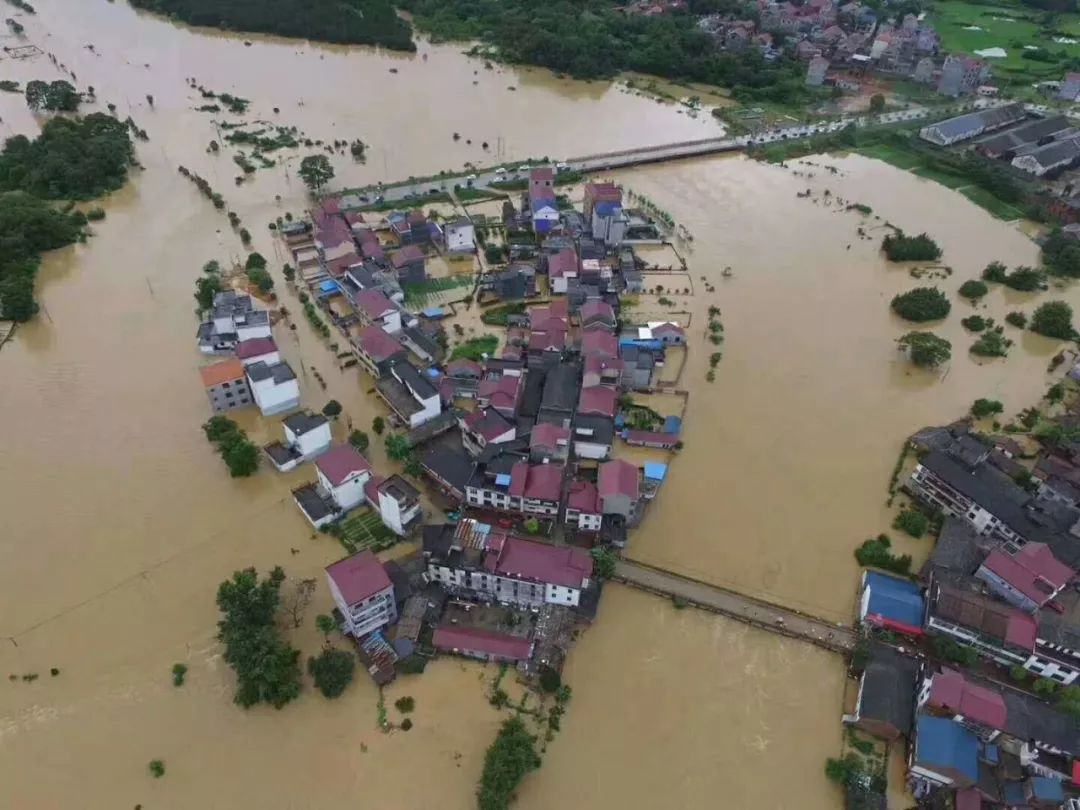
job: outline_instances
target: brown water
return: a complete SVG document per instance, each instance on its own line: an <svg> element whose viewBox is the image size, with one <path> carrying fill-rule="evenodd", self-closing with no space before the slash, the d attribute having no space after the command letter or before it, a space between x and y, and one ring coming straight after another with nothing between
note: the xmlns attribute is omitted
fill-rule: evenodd
<svg viewBox="0 0 1080 810"><path fill-rule="evenodd" d="M498 715L484 703L480 668L449 660L392 686L387 703L406 693L417 698L414 730L387 736L375 731L376 691L363 677L336 703L309 693L283 711L236 709L214 634L216 584L238 567L282 564L293 577L312 577L342 552L330 538L313 538L287 493L308 471L231 481L197 427L209 415L198 379L190 287L203 261L240 255L239 239L175 167L186 164L210 179L255 235L257 249L281 262L265 223L306 203L302 187L282 170L262 171L238 189L230 154L211 157L204 148L217 135L184 78L253 99L249 116L300 125L312 138L361 138L371 145L366 166L335 157L339 184L355 184L493 159L605 151L714 133L717 125L601 84L572 83L538 71L487 70L452 47L423 46L416 57L229 36L180 28L117 3L38 0L38 17L22 18L29 37L151 134L138 153L146 169L110 201L94 240L47 256L39 285L44 314L0 351L0 408L6 427L0 452L0 674L40 673L37 682L0 680L0 807L47 808L334 807L372 795L388 806L467 808ZM670 211L696 234L690 270L713 279L719 291L692 299L695 343L682 379L692 391L686 449L632 553L847 620L855 576L850 547L886 525L885 485L902 436L924 423L952 418L977 396L996 396L1018 410L1040 389L1051 344L1026 335L1007 362L977 367L959 352L943 382L909 370L890 343L904 328L887 314L887 299L912 283L904 271L884 267L871 244L853 239L857 218L794 197L797 188L829 186L913 230L930 228L963 279L991 259L1032 262L1034 246L956 195L868 160L843 160L844 177L810 181L739 159L693 162L623 174L620 178ZM841 666L826 654L614 587L567 667L576 698L542 771L524 785L520 805L621 807L712 806L721 794L741 807L831 807L839 799L821 775L821 761L839 747ZM317 407L333 396L345 405L343 420L365 428L380 410L357 371L341 373L302 319L292 337L278 328L283 351L301 373L306 404ZM703 313L711 300L723 307L728 339L716 384L704 385ZM22 81L59 76L45 58L0 61L0 75ZM36 125L17 95L1 95L2 133L31 132ZM320 645L309 618L330 605L322 587L295 642L308 654ZM257 441L277 435L277 421L244 416L242 423ZM187 685L174 689L168 670L180 660L190 667ZM167 775L153 781L145 769L150 758L165 759ZM955 315L942 331L965 347ZM373 444L375 466L389 464Z"/></svg>

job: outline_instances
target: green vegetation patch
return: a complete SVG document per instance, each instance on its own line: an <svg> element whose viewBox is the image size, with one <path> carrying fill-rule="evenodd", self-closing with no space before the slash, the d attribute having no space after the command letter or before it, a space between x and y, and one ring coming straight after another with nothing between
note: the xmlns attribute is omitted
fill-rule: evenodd
<svg viewBox="0 0 1080 810"><path fill-rule="evenodd" d="M380 551L393 546L399 539L390 529L386 527L377 513L370 509L366 509L352 514L340 524L340 539L342 543L350 553L356 553L363 550Z"/></svg>
<svg viewBox="0 0 1080 810"><path fill-rule="evenodd" d="M478 337L471 338L453 349L450 360L463 359L478 361L482 360L485 355L493 355L498 345L498 337L494 335L483 335Z"/></svg>

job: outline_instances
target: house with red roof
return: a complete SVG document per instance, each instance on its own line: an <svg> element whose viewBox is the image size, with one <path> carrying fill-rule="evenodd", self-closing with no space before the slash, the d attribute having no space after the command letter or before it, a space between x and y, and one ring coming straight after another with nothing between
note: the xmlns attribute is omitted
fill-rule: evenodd
<svg viewBox="0 0 1080 810"><path fill-rule="evenodd" d="M530 639L480 628L469 628L450 625L443 625L435 629L432 639L433 646L439 651L484 661L516 664L531 659L535 645Z"/></svg>
<svg viewBox="0 0 1080 810"><path fill-rule="evenodd" d="M242 362L237 359L228 359L212 365L200 368L200 374L209 400L215 414L234 409L249 407L253 404L252 395L247 382Z"/></svg>
<svg viewBox="0 0 1080 810"><path fill-rule="evenodd" d="M571 435L570 429L562 426L546 422L542 422L535 425L530 435L530 457L534 462L551 461L566 461L568 457Z"/></svg>
<svg viewBox="0 0 1080 810"><path fill-rule="evenodd" d="M599 385L582 388L579 397L577 412L581 414L597 415L613 418L618 410L618 400L619 396L617 390L612 387Z"/></svg>
<svg viewBox="0 0 1080 810"><path fill-rule="evenodd" d="M352 339L353 350L359 361L370 374L378 380L389 374L390 367L396 363L407 361L408 353L404 346L378 325L370 325L363 329L360 334Z"/></svg>
<svg viewBox="0 0 1080 810"><path fill-rule="evenodd" d="M425 256L420 247L414 244L409 244L398 250L389 253L390 266L395 270L400 284L419 284L426 281Z"/></svg>
<svg viewBox="0 0 1080 810"><path fill-rule="evenodd" d="M527 195L528 204L534 229L539 234L549 233L559 221L559 217L554 186L555 180L555 171L550 167L539 167L531 170Z"/></svg>
<svg viewBox="0 0 1080 810"><path fill-rule="evenodd" d="M1058 560L1046 544L1037 542L1028 542L1012 556L1001 550L992 550L975 573L975 577L985 582L993 593L1022 610L1033 613L1047 604L1075 577L1076 571Z"/></svg>
<svg viewBox="0 0 1080 810"><path fill-rule="evenodd" d="M339 445L319 455L315 462L317 482L302 485L292 491L293 498L308 521L316 528L320 528L336 520L349 511L363 504L366 499L365 486L372 477L372 468L366 459L350 445Z"/></svg>
<svg viewBox="0 0 1080 810"><path fill-rule="evenodd" d="M580 604L581 595L592 583L593 560L585 548L557 546L518 537L504 530L467 517L455 525L424 527L423 549L430 579L458 592L463 592L485 601L492 600L504 604L533 608L548 604L576 607Z"/></svg>
<svg viewBox="0 0 1080 810"><path fill-rule="evenodd" d="M618 515L625 519L629 525L634 525L639 517L641 498L640 469L626 460L614 459L599 465L598 476L598 488L601 510L604 515Z"/></svg>
<svg viewBox="0 0 1080 810"><path fill-rule="evenodd" d="M681 346L686 344L687 336L684 328L677 324L669 322L649 325L653 339L658 340L665 346Z"/></svg>
<svg viewBox="0 0 1080 810"><path fill-rule="evenodd" d="M545 306L539 306L533 307L528 311L529 327L533 332L558 331L569 331L569 303L564 299L558 299Z"/></svg>
<svg viewBox="0 0 1080 810"><path fill-rule="evenodd" d="M565 466L557 463L548 463L532 464L523 460L512 467L509 495L520 503L519 510L523 513L551 517L556 517L560 513Z"/></svg>
<svg viewBox="0 0 1080 810"><path fill-rule="evenodd" d="M353 303L362 322L366 324L381 326L387 333L396 334L402 330L401 312L380 289L363 289L353 294Z"/></svg>
<svg viewBox="0 0 1080 810"><path fill-rule="evenodd" d="M680 440L677 434L654 431L624 429L621 435L627 445L669 450L677 449Z"/></svg>
<svg viewBox="0 0 1080 810"><path fill-rule="evenodd" d="M345 275L348 270L362 265L363 259L353 249L343 255L326 262L326 268L331 277L338 279Z"/></svg>
<svg viewBox="0 0 1080 810"><path fill-rule="evenodd" d="M260 337L240 341L236 348L236 356L245 367L258 362L264 362L268 364L273 364L281 361L281 357L273 337Z"/></svg>
<svg viewBox="0 0 1080 810"><path fill-rule="evenodd" d="M622 379L625 365L622 358L608 358L597 355L585 357L584 364L584 369L582 382L584 387L589 387L601 385L619 385Z"/></svg>
<svg viewBox="0 0 1080 810"><path fill-rule="evenodd" d="M566 294L571 279L577 278L579 269L577 254L573 247L566 247L547 257L547 267L552 294Z"/></svg>
<svg viewBox="0 0 1080 810"><path fill-rule="evenodd" d="M328 586L334 602L343 618L345 633L359 639L396 621L397 612L393 585L383 565L370 550L365 550L328 566L325 570Z"/></svg>
<svg viewBox="0 0 1080 810"><path fill-rule="evenodd" d="M386 254L385 250L377 238L361 243L361 254L364 259L376 262L381 264L385 262L386 258Z"/></svg>
<svg viewBox="0 0 1080 810"><path fill-rule="evenodd" d="M597 486L590 481L578 479L571 482L568 491L565 510L565 521L567 525L580 531L597 532L601 529L603 515Z"/></svg>
<svg viewBox="0 0 1080 810"><path fill-rule="evenodd" d="M509 419L515 418L524 386L524 380L520 375L489 372L480 380L476 390L476 397L477 405L481 408L492 408Z"/></svg>
<svg viewBox="0 0 1080 810"><path fill-rule="evenodd" d="M468 413L457 420L462 433L462 440L465 447L473 456L477 456L490 445L505 443L516 439L516 423L509 420L494 408L485 408Z"/></svg>
<svg viewBox="0 0 1080 810"><path fill-rule="evenodd" d="M619 358L619 340L614 334L604 331L586 331L581 338L581 352L584 357L600 357L610 359Z"/></svg>
<svg viewBox="0 0 1080 810"><path fill-rule="evenodd" d="M1007 707L1000 692L967 681L961 672L946 668L930 678L929 691L922 705L927 712L952 719L957 722L966 722L990 730L1001 732L1006 728Z"/></svg>
<svg viewBox="0 0 1080 810"><path fill-rule="evenodd" d="M554 330L539 332L532 332L529 337L528 350L531 355L541 355L548 352L561 352L567 347L567 331Z"/></svg>
<svg viewBox="0 0 1080 810"><path fill-rule="evenodd" d="M616 317L613 307L604 300L592 299L585 302L580 309L580 318L581 328L585 331L599 330L614 333L616 328Z"/></svg>

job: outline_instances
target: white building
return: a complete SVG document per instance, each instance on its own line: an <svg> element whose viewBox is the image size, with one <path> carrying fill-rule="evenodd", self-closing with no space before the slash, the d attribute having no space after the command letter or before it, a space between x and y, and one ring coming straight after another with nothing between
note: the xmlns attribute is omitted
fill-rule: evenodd
<svg viewBox="0 0 1080 810"><path fill-rule="evenodd" d="M253 398L264 416L274 415L300 407L300 391L296 375L288 364L284 362L270 364L258 362L247 367L246 374Z"/></svg>
<svg viewBox="0 0 1080 810"><path fill-rule="evenodd" d="M345 622L345 633L358 638L385 627L396 620L397 614L393 586L383 566L371 551L366 550L333 564L325 569L329 588L335 603Z"/></svg>
<svg viewBox="0 0 1080 810"><path fill-rule="evenodd" d="M406 536L418 526L424 516L421 508L419 491L398 474L384 480L373 478L364 489L369 502L378 511L383 522L391 531L400 536Z"/></svg>
<svg viewBox="0 0 1080 810"><path fill-rule="evenodd" d="M583 591L589 587L593 565L591 556L582 548L549 545L520 538L472 519L464 519L458 525L426 526L424 532L423 550L428 562L428 576L452 592L478 599L529 608L550 604L574 607L579 605Z"/></svg>
<svg viewBox="0 0 1080 810"><path fill-rule="evenodd" d="M473 224L467 219L461 218L447 224L444 230L445 245L448 252L455 253L470 253L475 252L475 236Z"/></svg>
<svg viewBox="0 0 1080 810"><path fill-rule="evenodd" d="M199 326L198 337L200 350L207 354L218 354L232 352L240 341L270 337L271 331L269 313L264 310L256 310L250 296L230 290L216 294L209 317Z"/></svg>
<svg viewBox="0 0 1080 810"><path fill-rule="evenodd" d="M364 503L366 499L364 488L372 474L370 463L351 445L345 444L336 447L320 456L315 462L319 484L340 511L346 512Z"/></svg>
<svg viewBox="0 0 1080 810"><path fill-rule="evenodd" d="M287 472L329 450L332 440L330 424L325 416L307 411L302 411L290 415L283 422L285 441L268 444L263 448L277 469L282 472Z"/></svg>

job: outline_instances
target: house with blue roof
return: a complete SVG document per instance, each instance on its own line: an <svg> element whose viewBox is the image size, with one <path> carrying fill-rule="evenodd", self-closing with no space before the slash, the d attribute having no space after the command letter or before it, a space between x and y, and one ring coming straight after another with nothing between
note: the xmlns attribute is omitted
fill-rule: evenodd
<svg viewBox="0 0 1080 810"><path fill-rule="evenodd" d="M925 603L920 586L906 579L876 571L866 571L863 575L859 614L861 622L915 637L922 635L925 611Z"/></svg>
<svg viewBox="0 0 1080 810"><path fill-rule="evenodd" d="M1021 782L1008 782L1003 785L1002 792L1002 798L1006 806L1010 808L1059 808L1066 799L1062 783L1058 780L1046 777L1032 777Z"/></svg>
<svg viewBox="0 0 1080 810"><path fill-rule="evenodd" d="M923 781L930 788L945 786L961 789L975 784L979 777L979 741L975 734L964 726L949 719L920 714L916 726L916 736L911 760L910 775L916 779Z"/></svg>

